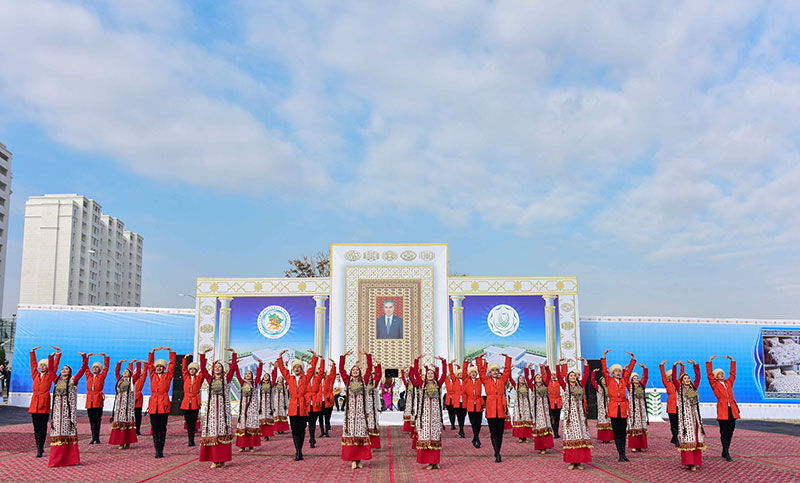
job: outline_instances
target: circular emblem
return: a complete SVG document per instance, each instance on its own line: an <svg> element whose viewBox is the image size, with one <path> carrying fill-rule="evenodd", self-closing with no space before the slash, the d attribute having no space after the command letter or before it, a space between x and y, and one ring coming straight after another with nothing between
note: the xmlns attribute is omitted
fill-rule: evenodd
<svg viewBox="0 0 800 483"><path fill-rule="evenodd" d="M206 305L201 308L202 313L209 315L213 313L214 313L214 307L210 305Z"/></svg>
<svg viewBox="0 0 800 483"><path fill-rule="evenodd" d="M372 261L378 260L379 256L378 252L374 250L368 250L364 252L364 256L365 260Z"/></svg>
<svg viewBox="0 0 800 483"><path fill-rule="evenodd" d="M385 261L394 261L397 257L398 256L396 252L391 250L383 252L382 257Z"/></svg>
<svg viewBox="0 0 800 483"><path fill-rule="evenodd" d="M214 331L214 326L210 324L205 324L201 326L200 327L200 331L203 333L210 333Z"/></svg>
<svg viewBox="0 0 800 483"><path fill-rule="evenodd" d="M563 303L562 303L560 307L562 311L567 312L569 312L573 310L573 305L567 302Z"/></svg>
<svg viewBox="0 0 800 483"><path fill-rule="evenodd" d="M291 323L290 315L283 307L276 305L271 305L261 311L257 319L257 325L259 330L264 337L271 339L277 339L285 335L289 330Z"/></svg>
<svg viewBox="0 0 800 483"><path fill-rule="evenodd" d="M406 250L401 253L400 256L404 261L411 261L415 259L416 257L416 253L411 250Z"/></svg>
<svg viewBox="0 0 800 483"><path fill-rule="evenodd" d="M512 306L501 304L492 308L487 318L487 322L490 329L494 334L500 337L506 337L510 336L516 332L519 326L519 316L517 312Z"/></svg>
<svg viewBox="0 0 800 483"><path fill-rule="evenodd" d="M572 321L566 320L561 322L561 328L566 331L572 330L574 328L574 324Z"/></svg>
<svg viewBox="0 0 800 483"><path fill-rule="evenodd" d="M569 340L567 340L562 343L562 347L566 350L571 350L574 346L573 342Z"/></svg>
<svg viewBox="0 0 800 483"><path fill-rule="evenodd" d="M422 250L419 255L422 260L427 261L433 260L435 258L435 254L433 251L429 250Z"/></svg>
<svg viewBox="0 0 800 483"><path fill-rule="evenodd" d="M361 257L361 253L355 250L349 250L344 254L344 258L349 261L355 261L359 260Z"/></svg>

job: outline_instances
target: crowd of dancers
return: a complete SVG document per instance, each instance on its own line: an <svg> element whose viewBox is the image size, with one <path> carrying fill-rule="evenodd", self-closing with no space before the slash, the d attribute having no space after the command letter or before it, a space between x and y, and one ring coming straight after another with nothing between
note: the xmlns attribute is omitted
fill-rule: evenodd
<svg viewBox="0 0 800 483"><path fill-rule="evenodd" d="M502 463L501 450L506 429L522 444L533 440L534 450L544 455L562 438L563 461L575 470L592 461L592 443L587 416L586 384L590 379L597 392L597 441L615 444L620 462L628 462L626 447L635 453L647 450L648 418L645 393L649 370L641 363L642 374L634 372L637 362L631 352L629 364L608 366L604 352L600 368L592 371L584 358L582 367L571 371L563 358L555 366L555 378L548 365L528 365L515 381L511 376L513 359L505 354L505 367L484 361L485 354L463 360L463 366L436 356L442 367L419 366L421 356L401 372L405 387L403 431L409 434L417 462L432 470L440 468L442 456L443 412L447 411L452 429L465 439L464 424L468 417L474 449L481 449L480 435L483 418L487 421L495 462ZM240 373L236 352L230 349L230 363L218 359L209 366L204 351L194 363L188 353L182 363L184 394L180 408L183 412L189 446L196 446L196 431L201 430L200 461L210 462L212 468L221 468L232 459L232 444L240 451L253 451L276 433L292 432L296 461L302 460L307 428L309 447L315 448L318 424L320 437L329 437L331 416L336 398L336 363L331 359L329 369L313 349L307 369L302 358L286 366L282 352L276 361L266 363L256 357L257 369ZM38 457L42 457L48 432L50 437L49 467L79 464L77 425L77 383L85 374L87 387L85 407L90 420L91 444L100 444L105 381L111 362L105 353L80 353L83 365L76 374L68 364L60 367L61 350L53 345L54 353L37 362L35 347L30 353L33 393L30 406ZM176 365L176 353L166 346L151 350L147 360L117 361L115 396L108 443L124 451L139 440L142 416L144 383L149 376L151 395L147 406L156 458L163 458L170 404L169 393ZM355 470L372 458L372 450L380 448L380 412L392 405L393 380L383 377L381 365L365 352L347 371L345 364L352 351L340 356L339 371L345 390L341 457ZM666 360L659 365L666 393L673 444L679 449L681 464L692 472L701 466L706 437L699 406L700 365L691 359L695 378L689 377L681 360L665 371ZM708 381L716 399L723 459L731 461L729 449L739 411L732 392L737 366L731 356L729 375L713 365L714 355L706 362ZM239 384L240 392L237 423L233 427L231 387L234 376ZM509 408L508 393L516 393L512 412ZM154 358L158 351L167 351L168 359ZM94 361L89 372L89 360L101 355L104 362ZM200 403L203 389L207 395L204 410Z"/></svg>

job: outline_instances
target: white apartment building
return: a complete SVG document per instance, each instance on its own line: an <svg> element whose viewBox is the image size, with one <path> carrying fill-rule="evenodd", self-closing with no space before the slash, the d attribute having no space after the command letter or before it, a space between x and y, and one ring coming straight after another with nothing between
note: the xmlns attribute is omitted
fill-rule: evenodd
<svg viewBox="0 0 800 483"><path fill-rule="evenodd" d="M0 142L0 313L2 313L2 304L7 253L7 241L9 220L11 188L11 178L12 180L11 168L12 154L2 142Z"/></svg>
<svg viewBox="0 0 800 483"><path fill-rule="evenodd" d="M97 306L141 306L142 239L140 235L124 229L124 224L121 220L102 213L98 202L76 194L50 194L28 198L26 203L20 287L20 304L88 305Z"/></svg>

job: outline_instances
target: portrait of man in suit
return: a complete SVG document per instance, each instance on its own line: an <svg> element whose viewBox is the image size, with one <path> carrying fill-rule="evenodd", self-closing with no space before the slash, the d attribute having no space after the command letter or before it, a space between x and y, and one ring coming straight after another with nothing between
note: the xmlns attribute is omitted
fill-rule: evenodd
<svg viewBox="0 0 800 483"><path fill-rule="evenodd" d="M385 299L383 306L384 315L377 318L376 323L377 330L376 335L377 339L403 339L403 318L394 314L395 306L395 302L391 299Z"/></svg>

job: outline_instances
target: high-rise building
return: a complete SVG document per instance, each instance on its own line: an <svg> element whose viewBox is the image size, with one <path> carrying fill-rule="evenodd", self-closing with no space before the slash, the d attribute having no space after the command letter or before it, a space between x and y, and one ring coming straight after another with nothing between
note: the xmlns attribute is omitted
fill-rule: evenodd
<svg viewBox="0 0 800 483"><path fill-rule="evenodd" d="M102 306L141 306L142 239L140 235L124 229L124 224L121 220L102 213L100 203L76 194L51 194L29 198L26 203L19 304L85 305Z"/></svg>
<svg viewBox="0 0 800 483"><path fill-rule="evenodd" d="M2 142L0 142L0 313L2 313L2 304L7 253L7 235L9 223L10 202L11 190L11 166L12 154Z"/></svg>

